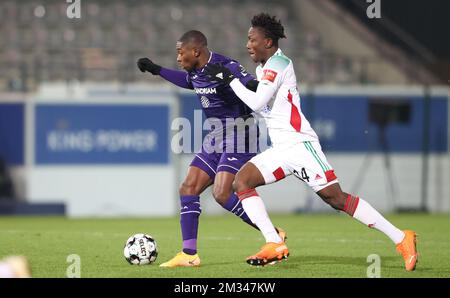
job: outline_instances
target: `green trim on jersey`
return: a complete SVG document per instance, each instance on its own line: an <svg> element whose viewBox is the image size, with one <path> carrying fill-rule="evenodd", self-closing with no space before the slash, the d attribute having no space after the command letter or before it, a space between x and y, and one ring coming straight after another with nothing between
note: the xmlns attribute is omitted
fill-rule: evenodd
<svg viewBox="0 0 450 298"><path fill-rule="evenodd" d="M309 141L304 142L304 144L307 149L314 157L321 167L323 171L324 172L325 172L330 169L325 162L322 161L313 147Z"/></svg>
<svg viewBox="0 0 450 298"><path fill-rule="evenodd" d="M271 56L264 66L264 70L266 68L281 72L284 71L291 62L291 60L280 51Z"/></svg>

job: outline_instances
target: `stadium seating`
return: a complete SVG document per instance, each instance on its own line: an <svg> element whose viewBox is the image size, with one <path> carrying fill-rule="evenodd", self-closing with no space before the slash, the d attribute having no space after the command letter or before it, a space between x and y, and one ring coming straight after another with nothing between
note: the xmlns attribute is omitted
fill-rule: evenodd
<svg viewBox="0 0 450 298"><path fill-rule="evenodd" d="M252 73L255 67L249 58L245 47L251 15L266 11L278 16L284 23L288 39L282 41L281 46L289 57L293 57L300 80L312 83L330 82L343 83L361 82L361 76L355 75L359 70L352 59L329 53L323 47L320 36L316 32L304 30L302 22L294 14L296 10L290 9L290 1L270 1L266 0L254 2L231 0L216 1L208 0L191 1L183 0L158 0L154 1L138 0L92 0L82 3L82 19L69 19L66 14L67 5L66 1L54 0L1 0L0 5L0 68L9 70L0 76L0 90L14 91L33 90L41 81L50 80L134 81L141 80L151 81L155 79L140 75L135 66L135 61L138 57L147 56L153 58L156 62L168 67L177 67L176 60L175 41L184 32L190 29L199 29L207 35L211 49L237 59Z"/></svg>

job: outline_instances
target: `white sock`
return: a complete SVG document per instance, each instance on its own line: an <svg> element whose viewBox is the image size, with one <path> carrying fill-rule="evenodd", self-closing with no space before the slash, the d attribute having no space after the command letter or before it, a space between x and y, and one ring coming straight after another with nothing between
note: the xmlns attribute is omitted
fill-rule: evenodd
<svg viewBox="0 0 450 298"><path fill-rule="evenodd" d="M382 232L386 235L396 244L401 243L405 235L403 231L400 230L393 225L388 221L366 201L360 198L359 197L359 202L355 211L353 215L354 218L371 228L374 228Z"/></svg>
<svg viewBox="0 0 450 298"><path fill-rule="evenodd" d="M270 242L281 243L282 241L275 229L268 215L263 200L258 196L252 196L242 200L242 205L246 213L253 223L259 228L263 235L266 241L266 243Z"/></svg>

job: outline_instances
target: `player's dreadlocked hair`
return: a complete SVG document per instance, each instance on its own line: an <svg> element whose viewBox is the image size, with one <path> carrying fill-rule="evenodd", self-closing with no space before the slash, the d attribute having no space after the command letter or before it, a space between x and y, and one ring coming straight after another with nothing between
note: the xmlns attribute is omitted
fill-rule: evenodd
<svg viewBox="0 0 450 298"><path fill-rule="evenodd" d="M261 13L256 15L252 18L251 23L252 27L257 27L261 28L264 32L266 37L272 39L275 46L278 46L278 40L281 38L286 38L284 32L284 28L282 25L280 20L277 20L275 16L271 16L266 13Z"/></svg>

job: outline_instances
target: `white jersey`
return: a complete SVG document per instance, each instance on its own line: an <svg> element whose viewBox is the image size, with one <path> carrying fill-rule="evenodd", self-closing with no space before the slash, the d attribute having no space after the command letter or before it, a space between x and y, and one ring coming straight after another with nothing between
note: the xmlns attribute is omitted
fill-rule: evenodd
<svg viewBox="0 0 450 298"><path fill-rule="evenodd" d="M272 98L266 106L257 113L265 118L273 146L290 144L308 141L318 141L318 136L312 128L309 122L302 113L300 105L300 98L297 86L297 82L292 62L279 48L276 53L268 59L264 66L259 65L256 70L257 77L261 84L271 85L276 91Z"/></svg>
<svg viewBox="0 0 450 298"><path fill-rule="evenodd" d="M297 87L297 82L292 62L279 48L276 53L267 60L264 67L258 66L256 71L259 82L256 92L249 90L236 78L229 83L232 89L246 105L261 116L265 118L272 143L272 147L257 155L250 160L258 169L264 178L266 185L282 179L286 176L293 174L305 182L316 192L338 182L333 170L322 151L317 135L311 127L309 122L301 112L299 93Z"/></svg>

